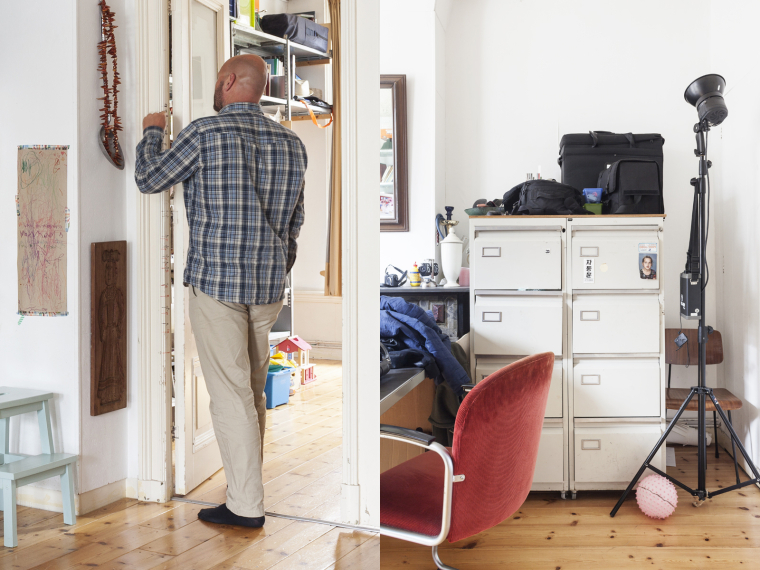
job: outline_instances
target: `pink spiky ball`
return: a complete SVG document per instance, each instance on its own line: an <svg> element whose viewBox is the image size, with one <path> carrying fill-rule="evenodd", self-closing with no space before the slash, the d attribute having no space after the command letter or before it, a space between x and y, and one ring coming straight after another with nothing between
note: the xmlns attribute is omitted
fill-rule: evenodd
<svg viewBox="0 0 760 570"><path fill-rule="evenodd" d="M652 518L659 519L665 519L673 513L677 505L677 491L673 483L660 475L652 474L641 480L637 488L636 495L637 502L639 507L643 513Z"/></svg>

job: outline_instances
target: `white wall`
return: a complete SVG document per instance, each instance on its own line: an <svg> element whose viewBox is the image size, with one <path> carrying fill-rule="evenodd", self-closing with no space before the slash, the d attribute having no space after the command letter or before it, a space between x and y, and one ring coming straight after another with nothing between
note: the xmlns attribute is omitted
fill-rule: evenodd
<svg viewBox="0 0 760 570"><path fill-rule="evenodd" d="M717 291L717 309L707 313L723 337L725 361L719 368L719 384L743 400L743 409L733 412L734 426L755 463L760 463L760 331L760 230L757 223L760 210L760 107L758 100L760 77L757 72L757 45L754 26L760 18L760 4L747 0L723 0L713 2L710 16L711 46L710 66L703 71L723 75L727 83L725 98L729 114L724 123L710 132L709 157L715 165L711 170L713 220L710 235L718 253L716 261L710 265L711 282L707 287Z"/></svg>
<svg viewBox="0 0 760 570"><path fill-rule="evenodd" d="M4 386L18 385L52 391L57 394L52 415L56 450L80 455L76 489L81 494L128 477L128 412L123 410L96 417L90 417L90 243L127 238L125 180L131 170L120 171L107 163L98 147L100 80L96 44L100 39L98 6L49 0L44 6L45 18L39 18L41 6L15 2L4 5L0 31L0 82L10 87L0 90L0 186L6 201L3 255L11 276L0 289L0 299L8 321L0 328L3 350ZM17 326L16 243L16 221L11 203L16 192L16 146L20 144L69 144L67 198L72 217L68 235L67 286L69 317L28 317ZM134 4L132 0L112 0L111 5L119 27L116 32L121 78L120 112L126 126L121 138L126 155L133 155L134 135L129 115L134 110L132 77ZM37 420L29 414L11 421L11 448L24 453L40 453ZM35 488L59 490L58 479L50 479L25 488L19 494L20 503L56 509L57 497L35 492ZM129 331L133 331L136 300L131 282ZM133 403L136 367L130 362L129 399ZM134 272L133 238L128 245L130 273ZM136 336L128 343L133 347Z"/></svg>
<svg viewBox="0 0 760 570"><path fill-rule="evenodd" d="M80 249L82 225L82 203L78 189L78 164L80 156L77 123L77 46L76 3L72 0L48 1L42 10L39 3L4 2L0 22L0 126L0 194L2 201L0 231L0 254L6 269L5 278L0 285L0 341L3 357L0 361L3 386L20 386L52 391L56 394L52 416L55 446L58 451L80 453L80 387L79 383L80 351ZM67 202L71 212L71 225L67 237L67 290L69 315L64 317L28 317L18 326L17 245L17 222L13 199L17 192L17 146L21 144L71 145L68 155L67 186ZM34 414L11 418L11 450L26 453L40 453L39 432ZM57 481L41 481L37 486L61 489Z"/></svg>
<svg viewBox="0 0 760 570"><path fill-rule="evenodd" d="M80 204L82 210L80 232L80 270L79 274L81 309L80 333L81 367L81 409L80 492L83 493L126 478L128 457L125 451L117 454L103 452L109 449L127 450L128 428L128 410L124 409L94 417L90 415L90 243L127 239L127 223L126 176L133 176L133 169L118 170L106 160L99 148L97 137L100 127L102 102L95 99L102 96L100 72L97 68L100 60L96 45L100 40L100 19L98 7L88 3L78 3L78 79L79 101L78 107ZM127 63L134 52L134 41L128 28L134 20L134 3L128 0L112 0L108 3L115 15L117 28L115 32L120 77L119 112L125 130L119 134L122 151L131 158L134 154L135 122L129 114L133 111L134 89L133 76ZM135 314L137 300L132 293L130 279L134 267L128 267L128 313ZM135 242L133 238L127 245L128 264L135 252ZM127 377L136 378L136 368L128 361ZM128 389L128 398L135 403L135 391ZM134 325L128 321L128 335Z"/></svg>
<svg viewBox="0 0 760 570"><path fill-rule="evenodd" d="M436 11L436 4L431 0L386 0L380 4L380 74L406 74L407 120L407 140L409 232L381 232L380 276L384 274L385 269L390 263L404 270L411 270L413 263L439 255L435 245L434 220L437 212L443 212L444 180L445 87L444 43L445 29Z"/></svg>
<svg viewBox="0 0 760 570"><path fill-rule="evenodd" d="M561 135L602 129L615 132L660 133L664 136L665 251L667 256L666 283L666 327L678 326L678 276L683 270L689 230L693 190L688 181L697 174L692 127L697 119L696 111L683 100L683 91L693 79L709 71L710 39L702 36L699 50L695 45L695 31L709 27L709 0L610 2L599 0L524 2L513 0L474 0L453 15L457 29L446 36L447 96L446 203L456 207L462 235L467 235L469 222L462 212L478 198L498 198L541 165L543 177L561 179L557 158ZM673 369L673 387L694 384L695 369ZM715 307L715 288L708 289L708 307ZM604 30L615 31L603 42Z"/></svg>

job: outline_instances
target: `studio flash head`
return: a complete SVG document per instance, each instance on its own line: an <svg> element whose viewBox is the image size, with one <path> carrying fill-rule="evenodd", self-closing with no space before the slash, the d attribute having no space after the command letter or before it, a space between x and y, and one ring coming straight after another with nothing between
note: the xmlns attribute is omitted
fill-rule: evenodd
<svg viewBox="0 0 760 570"><path fill-rule="evenodd" d="M726 118L728 113L724 98L725 86L725 80L721 75L713 74L707 74L693 81L685 91L684 96L685 100L697 109L700 123L706 121L711 126L716 126L721 124Z"/></svg>

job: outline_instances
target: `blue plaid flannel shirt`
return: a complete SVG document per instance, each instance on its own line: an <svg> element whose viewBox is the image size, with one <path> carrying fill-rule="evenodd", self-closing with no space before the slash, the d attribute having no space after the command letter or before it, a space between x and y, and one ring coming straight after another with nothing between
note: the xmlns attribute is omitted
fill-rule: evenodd
<svg viewBox="0 0 760 570"><path fill-rule="evenodd" d="M264 116L256 103L233 103L223 108L218 115L202 118L192 122L179 134L171 149L162 151L163 131L157 127L147 128L136 152L135 179L141 193L159 193L182 181L190 236L183 282L220 301L257 305L274 303L283 299L287 274L295 262L297 247L296 240L304 220L304 177L307 166L305 146L293 132Z"/></svg>

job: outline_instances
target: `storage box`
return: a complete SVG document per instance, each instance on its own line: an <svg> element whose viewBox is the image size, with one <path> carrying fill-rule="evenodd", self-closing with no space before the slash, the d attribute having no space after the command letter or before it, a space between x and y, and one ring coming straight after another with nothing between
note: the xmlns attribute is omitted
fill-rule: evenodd
<svg viewBox="0 0 760 570"><path fill-rule="evenodd" d="M277 372L268 373L265 387L266 403L266 408L271 409L283 404L289 403L289 395L291 376L291 369L285 368Z"/></svg>
<svg viewBox="0 0 760 570"><path fill-rule="evenodd" d="M587 203L583 205L583 208L590 212L591 212L596 215L602 215L602 206L604 206L600 203Z"/></svg>

